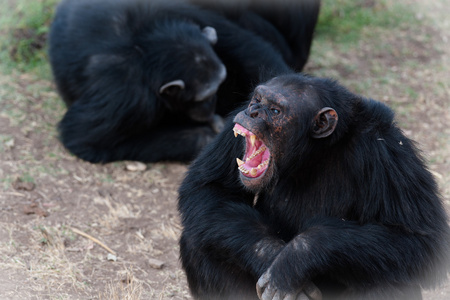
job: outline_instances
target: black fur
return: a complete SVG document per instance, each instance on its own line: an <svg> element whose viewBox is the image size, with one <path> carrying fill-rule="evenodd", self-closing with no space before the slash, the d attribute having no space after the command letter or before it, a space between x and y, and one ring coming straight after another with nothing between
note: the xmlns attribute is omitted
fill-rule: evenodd
<svg viewBox="0 0 450 300"><path fill-rule="evenodd" d="M277 145L285 154L276 167L277 172L270 183L253 193L242 185L235 159L243 155L242 137L233 137L233 123L230 119L224 131L206 147L192 165L179 191L179 209L182 218L183 230L180 242L181 258L192 294L199 299L256 299L255 284L263 274L269 274L272 287L287 293L297 292L310 280L322 291L323 299L421 299L421 288L432 287L447 277L449 256L449 227L443 206L439 198L436 184L414 145L395 124L393 112L382 103L355 95L333 81L296 74L278 77L272 81L290 91L310 90L309 96L300 98L302 110L296 128L284 128L290 138ZM340 116L336 129L329 137L318 140L309 135L313 117L321 107L333 107ZM271 124L267 124L268 136Z"/></svg>
<svg viewBox="0 0 450 300"><path fill-rule="evenodd" d="M228 19L263 38L273 46L276 50L282 54L285 61L291 68L297 71L301 71L308 60L314 29L318 17L320 6L320 0L279 0L275 1L271 0L188 0L191 2L224 15Z"/></svg>
<svg viewBox="0 0 450 300"><path fill-rule="evenodd" d="M78 157L91 162L107 162L124 159L146 161L173 160L190 161L206 143L211 140L220 126L220 118L213 117L214 112L223 116L230 112L239 102L243 101L255 82L266 80L272 75L288 72L289 68L281 53L262 37L230 21L226 17L215 12L201 9L183 1L169 0L64 0L58 7L49 37L49 54L54 76L59 91L69 109L59 124L60 138L65 147ZM198 94L221 81L214 78L219 76L223 62L229 75L218 91L219 99L216 108L216 96L212 95L201 103L192 101ZM162 95L158 92L165 83L181 78L187 84L184 90L169 90ZM218 42L213 47L201 32L207 25L217 30ZM316 19L312 18L307 27L312 33ZM304 43L310 47L311 36L307 35ZM195 58L204 59L196 63Z"/></svg>

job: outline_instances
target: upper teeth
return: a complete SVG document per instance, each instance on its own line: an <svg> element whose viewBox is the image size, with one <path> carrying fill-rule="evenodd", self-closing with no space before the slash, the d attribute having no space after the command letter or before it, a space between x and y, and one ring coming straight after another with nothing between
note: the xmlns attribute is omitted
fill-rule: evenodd
<svg viewBox="0 0 450 300"><path fill-rule="evenodd" d="M246 134L238 129L234 128L233 127L234 134L236 138L238 134L244 137L246 136Z"/></svg>
<svg viewBox="0 0 450 300"><path fill-rule="evenodd" d="M240 129L233 128L235 138L236 137L239 135L243 136L244 137L248 136L247 135L246 133L239 130ZM250 133L250 136L249 137L251 145L254 146L257 138L256 137L255 135Z"/></svg>

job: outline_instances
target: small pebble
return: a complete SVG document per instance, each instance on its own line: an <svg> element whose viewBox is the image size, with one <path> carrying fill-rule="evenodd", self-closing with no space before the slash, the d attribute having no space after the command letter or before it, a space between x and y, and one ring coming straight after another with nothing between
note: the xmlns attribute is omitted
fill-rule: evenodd
<svg viewBox="0 0 450 300"><path fill-rule="evenodd" d="M155 269L162 269L165 263L162 261L155 259L149 259L149 263L150 267L154 268Z"/></svg>

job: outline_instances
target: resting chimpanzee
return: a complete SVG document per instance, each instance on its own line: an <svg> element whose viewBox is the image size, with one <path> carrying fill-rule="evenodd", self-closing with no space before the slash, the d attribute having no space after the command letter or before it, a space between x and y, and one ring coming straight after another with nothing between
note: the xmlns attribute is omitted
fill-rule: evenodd
<svg viewBox="0 0 450 300"><path fill-rule="evenodd" d="M247 108L239 112L216 139L206 147L192 165L179 191L179 208L184 226L180 242L181 258L192 294L198 299L254 299L259 294L261 299L297 299L304 297L330 299L421 299L421 287L429 287L445 278L448 270L449 229L444 209L438 196L436 184L415 147L394 123L392 111L382 103L355 95L333 81L296 74L277 77L256 87Z"/></svg>
<svg viewBox="0 0 450 300"><path fill-rule="evenodd" d="M264 38L217 13L199 8L183 1L169 0L65 0L59 5L49 36L49 54L55 80L59 91L69 108L59 125L60 138L66 148L78 157L91 162L106 162L125 159L146 161L173 160L187 161L193 158L198 152L223 126L222 120L214 112L224 115L250 92L252 84L273 75L286 72L290 68L281 53ZM316 19L308 18L304 28L312 34ZM309 46L311 42L311 34L296 35ZM219 102L216 108L216 93L223 81ZM311 5L311 13L317 17L318 10ZM296 21L296 25L303 29L301 21ZM227 72L232 75L224 82Z"/></svg>

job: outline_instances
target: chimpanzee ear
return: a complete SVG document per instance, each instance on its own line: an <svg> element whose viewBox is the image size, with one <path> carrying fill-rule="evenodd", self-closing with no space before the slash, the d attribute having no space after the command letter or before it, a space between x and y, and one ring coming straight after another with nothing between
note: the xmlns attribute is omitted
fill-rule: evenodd
<svg viewBox="0 0 450 300"><path fill-rule="evenodd" d="M203 28L202 33L207 39L211 44L211 45L215 45L217 43L218 39L216 30L213 27L207 26Z"/></svg>
<svg viewBox="0 0 450 300"><path fill-rule="evenodd" d="M161 86L159 92L160 94L164 94L168 96L174 96L178 93L185 88L185 84L183 80L176 80L169 82Z"/></svg>
<svg viewBox="0 0 450 300"><path fill-rule="evenodd" d="M334 109L327 107L321 109L313 119L313 126L311 136L314 138L323 138L327 137L333 133L336 127L338 120L338 114Z"/></svg>

